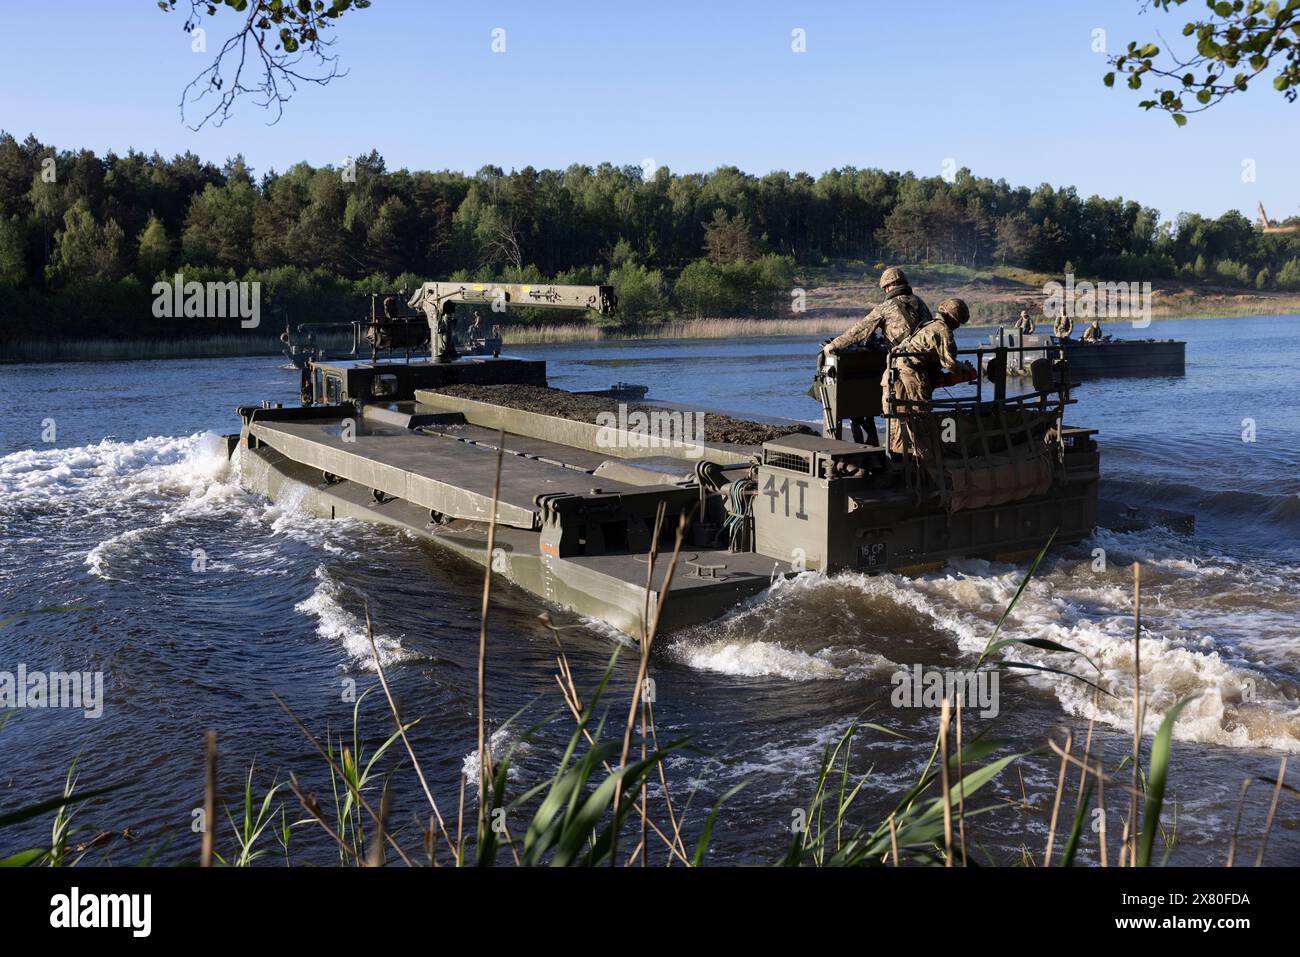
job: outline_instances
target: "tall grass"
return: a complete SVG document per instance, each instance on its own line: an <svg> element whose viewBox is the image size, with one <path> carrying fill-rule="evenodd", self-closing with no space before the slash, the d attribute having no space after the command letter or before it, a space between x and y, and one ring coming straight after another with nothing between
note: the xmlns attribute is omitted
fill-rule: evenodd
<svg viewBox="0 0 1300 957"><path fill-rule="evenodd" d="M725 339L770 336L800 336L843 331L846 323L842 317L825 316L782 319L710 318L666 321L662 323L632 327L600 326L588 323L560 323L531 326L514 325L503 327L503 340L506 345L551 344L586 341L610 340Z"/></svg>

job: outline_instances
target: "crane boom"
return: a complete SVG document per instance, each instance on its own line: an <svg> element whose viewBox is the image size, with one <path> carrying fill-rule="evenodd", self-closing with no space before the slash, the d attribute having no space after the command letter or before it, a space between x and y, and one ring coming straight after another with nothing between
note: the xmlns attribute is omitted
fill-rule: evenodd
<svg viewBox="0 0 1300 957"><path fill-rule="evenodd" d="M496 311L502 311L509 306L584 311L589 309L602 316L610 315L617 309L617 299L611 285L567 285L545 284L427 282L418 288L408 303L409 307L423 312L429 321L431 350L434 361L449 361L455 357L451 331L451 317L457 304L479 304L491 306Z"/></svg>

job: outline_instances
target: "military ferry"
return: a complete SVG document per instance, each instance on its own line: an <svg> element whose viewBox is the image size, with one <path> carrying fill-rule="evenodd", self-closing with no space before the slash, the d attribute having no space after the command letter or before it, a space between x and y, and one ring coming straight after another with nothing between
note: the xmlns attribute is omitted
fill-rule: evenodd
<svg viewBox="0 0 1300 957"><path fill-rule="evenodd" d="M769 586L775 576L854 569L868 573L921 571L965 555L1014 560L1036 554L1047 542L1074 543L1091 535L1097 519L1100 454L1095 430L1064 421L1071 400L1069 358L1030 356L1005 343L961 350L986 372L978 381L924 403L898 401L881 408L882 353L848 352L819 360L812 387L825 408L821 435L806 427L744 421L665 403L627 400L626 394L586 395L548 388L545 362L508 357L458 355L452 319L457 305L505 301L514 306L612 313L618 301L610 286L425 283L405 304L421 322L393 310L373 311L366 340L421 350L420 358L309 360L304 367L304 401L298 408L256 403L240 407L241 431L227 438L245 486L274 498L290 496L321 517L360 519L399 527L482 565L544 600L641 638L658 617L661 630L709 620ZM842 422L876 414L914 441L911 454L891 457L883 446L843 440ZM688 528L671 580L664 574L681 524ZM1030 376L1013 381L1006 368L1030 366Z"/></svg>

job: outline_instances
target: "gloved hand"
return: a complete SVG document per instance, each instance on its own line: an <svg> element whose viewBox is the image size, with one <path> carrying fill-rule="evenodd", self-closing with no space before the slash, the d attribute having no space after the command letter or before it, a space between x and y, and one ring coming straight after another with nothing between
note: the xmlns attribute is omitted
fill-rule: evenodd
<svg viewBox="0 0 1300 957"><path fill-rule="evenodd" d="M944 387L975 381L978 377L978 373L968 361L963 361L955 369L941 373L936 384L937 386Z"/></svg>

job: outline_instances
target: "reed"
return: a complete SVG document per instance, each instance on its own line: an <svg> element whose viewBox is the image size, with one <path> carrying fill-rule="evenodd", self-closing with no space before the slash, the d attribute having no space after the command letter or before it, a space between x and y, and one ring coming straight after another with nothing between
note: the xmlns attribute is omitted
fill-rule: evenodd
<svg viewBox="0 0 1300 957"><path fill-rule="evenodd" d="M629 327L600 326L589 323L564 323L531 325L512 325L502 328L503 342L510 346L610 340L730 339L775 336L803 336L842 332L847 324L843 317L824 316L782 319L710 318L666 321L658 324Z"/></svg>

